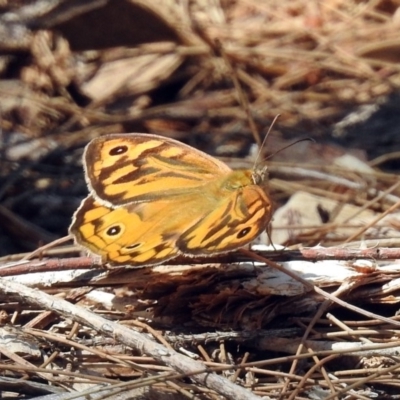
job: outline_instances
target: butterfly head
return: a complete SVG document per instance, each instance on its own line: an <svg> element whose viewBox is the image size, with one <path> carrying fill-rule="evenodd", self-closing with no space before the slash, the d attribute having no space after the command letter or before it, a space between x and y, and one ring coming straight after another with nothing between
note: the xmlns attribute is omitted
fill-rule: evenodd
<svg viewBox="0 0 400 400"><path fill-rule="evenodd" d="M268 173L267 166L265 166L256 168L252 171L252 180L255 185L261 185L266 182L268 175Z"/></svg>

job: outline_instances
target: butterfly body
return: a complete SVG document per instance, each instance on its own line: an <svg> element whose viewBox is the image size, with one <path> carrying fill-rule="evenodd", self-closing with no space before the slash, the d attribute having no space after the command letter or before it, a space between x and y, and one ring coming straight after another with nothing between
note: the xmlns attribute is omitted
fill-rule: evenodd
<svg viewBox="0 0 400 400"><path fill-rule="evenodd" d="M235 250L249 243L265 229L271 217L271 203L262 186L263 172L257 174L249 170L233 171L224 163L180 142L154 135L137 134L103 136L90 142L85 151L84 162L87 180L91 193L83 202L75 214L70 230L76 241L111 264L126 264L137 267L159 264L182 254L192 256L208 256Z"/></svg>

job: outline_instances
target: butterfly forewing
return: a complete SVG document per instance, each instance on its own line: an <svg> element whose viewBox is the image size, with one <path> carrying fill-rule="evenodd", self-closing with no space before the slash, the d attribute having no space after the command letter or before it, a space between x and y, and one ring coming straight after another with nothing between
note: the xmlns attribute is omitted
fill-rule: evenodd
<svg viewBox="0 0 400 400"><path fill-rule="evenodd" d="M228 166L204 153L171 139L163 138L155 135L136 134L132 135L108 135L93 140L87 147L85 154L85 162L89 185L93 190L95 196L106 203L114 205L121 205L133 202L140 202L153 201L162 198L174 197L190 193L192 189L201 186L230 171Z"/></svg>

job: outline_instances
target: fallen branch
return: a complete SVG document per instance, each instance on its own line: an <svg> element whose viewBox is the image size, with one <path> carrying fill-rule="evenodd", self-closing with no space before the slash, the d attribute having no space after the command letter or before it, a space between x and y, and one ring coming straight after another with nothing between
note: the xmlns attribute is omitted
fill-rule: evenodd
<svg viewBox="0 0 400 400"><path fill-rule="evenodd" d="M229 399L260 399L256 395L224 378L213 373L202 363L191 359L152 341L141 334L133 330L95 314L81 307L73 305L68 302L49 295L37 290L31 289L23 285L0 279L0 292L7 295L17 296L27 303L59 314L74 321L90 327L103 334L112 337L116 340L139 351L142 354L147 354L159 361L175 370L192 376L195 381L213 390Z"/></svg>

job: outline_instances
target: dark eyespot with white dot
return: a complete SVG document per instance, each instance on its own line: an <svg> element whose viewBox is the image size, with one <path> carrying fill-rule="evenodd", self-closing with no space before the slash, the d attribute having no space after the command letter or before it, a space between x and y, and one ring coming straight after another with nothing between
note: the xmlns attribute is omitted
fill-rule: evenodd
<svg viewBox="0 0 400 400"><path fill-rule="evenodd" d="M117 225L118 226L113 226L108 229L107 228L106 234L109 236L114 236L118 235L121 231L121 227Z"/></svg>
<svg viewBox="0 0 400 400"><path fill-rule="evenodd" d="M124 145L120 145L122 146L117 146L113 148L109 151L109 155L114 156L120 155L126 153L128 150L128 146Z"/></svg>
<svg viewBox="0 0 400 400"><path fill-rule="evenodd" d="M237 234L237 238L239 239L244 237L248 235L247 234L252 230L250 229L252 228L248 227L243 229Z"/></svg>

